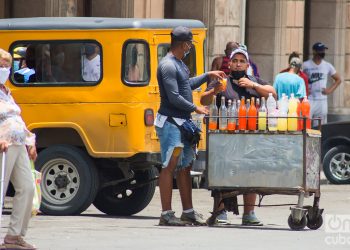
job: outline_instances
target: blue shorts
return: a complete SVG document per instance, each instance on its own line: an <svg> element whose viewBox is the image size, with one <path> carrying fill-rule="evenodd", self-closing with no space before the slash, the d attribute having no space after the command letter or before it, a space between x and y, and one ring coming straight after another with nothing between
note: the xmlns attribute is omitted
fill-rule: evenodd
<svg viewBox="0 0 350 250"><path fill-rule="evenodd" d="M177 126L167 121L166 120L162 128L155 126L157 134L160 141L161 152L161 156L163 167L164 168L168 167L169 162L174 150L174 148L178 147L182 148L182 150L177 167L177 169L182 169L190 166L192 162L195 158L195 153L194 148L185 141L183 144L181 141L181 132Z"/></svg>

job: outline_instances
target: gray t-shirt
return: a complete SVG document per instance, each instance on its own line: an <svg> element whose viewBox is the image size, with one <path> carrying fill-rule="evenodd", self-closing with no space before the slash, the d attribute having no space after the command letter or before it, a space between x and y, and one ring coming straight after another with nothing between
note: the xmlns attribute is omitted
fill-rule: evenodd
<svg viewBox="0 0 350 250"><path fill-rule="evenodd" d="M195 106L193 103L192 90L193 90L201 86L204 82L208 81L208 74L206 73L196 77L189 78L190 71L189 70L182 60L178 60L175 56L170 53L163 58L159 64L157 71L157 78L160 90L161 104L158 113L162 115L178 118L188 119L191 117L191 113L195 110Z"/></svg>

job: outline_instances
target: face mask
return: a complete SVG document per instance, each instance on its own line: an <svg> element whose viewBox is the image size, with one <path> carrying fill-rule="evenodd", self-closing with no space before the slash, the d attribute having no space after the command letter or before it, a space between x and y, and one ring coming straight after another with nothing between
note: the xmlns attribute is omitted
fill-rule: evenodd
<svg viewBox="0 0 350 250"><path fill-rule="evenodd" d="M325 56L325 52L321 52L317 53L318 56L323 59Z"/></svg>
<svg viewBox="0 0 350 250"><path fill-rule="evenodd" d="M236 80L238 80L243 77L245 76L245 71L232 71L231 74L232 78Z"/></svg>
<svg viewBox="0 0 350 250"><path fill-rule="evenodd" d="M0 84L2 84L2 85L6 82L8 78L10 73L10 69L8 68L0 68Z"/></svg>
<svg viewBox="0 0 350 250"><path fill-rule="evenodd" d="M183 59L185 59L191 52L192 47L188 46L187 42L186 44L189 49L186 51L184 53Z"/></svg>

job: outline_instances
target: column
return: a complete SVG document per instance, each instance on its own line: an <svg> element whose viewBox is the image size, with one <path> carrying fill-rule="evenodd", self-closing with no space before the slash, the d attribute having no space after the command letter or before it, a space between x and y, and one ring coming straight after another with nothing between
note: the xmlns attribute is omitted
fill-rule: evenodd
<svg viewBox="0 0 350 250"><path fill-rule="evenodd" d="M303 48L304 2L304 0L249 0L247 4L247 26L246 37L249 54L258 67L261 77L272 84L275 75L288 66L288 57L292 51L296 51L302 54Z"/></svg>
<svg viewBox="0 0 350 250"><path fill-rule="evenodd" d="M342 79L342 83L333 94L328 97L329 115L329 121L341 119L350 118L350 81L349 69L350 55L349 57L350 49L349 44L350 40L349 34L350 22L349 17L350 3L346 0L311 0L311 4L310 9L311 13L310 17L310 53L312 53L311 46L316 42L320 41L326 44L329 49L326 52L325 60L333 64Z"/></svg>

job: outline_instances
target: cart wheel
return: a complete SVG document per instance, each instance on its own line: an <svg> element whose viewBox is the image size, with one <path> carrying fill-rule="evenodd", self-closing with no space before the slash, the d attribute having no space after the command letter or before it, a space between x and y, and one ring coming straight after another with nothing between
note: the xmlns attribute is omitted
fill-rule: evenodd
<svg viewBox="0 0 350 250"><path fill-rule="evenodd" d="M288 224L291 229L294 230L298 231L304 229L307 223L307 219L305 215L302 218L299 222L294 221L292 216L291 214L288 218Z"/></svg>
<svg viewBox="0 0 350 250"><path fill-rule="evenodd" d="M307 226L309 229L316 230L321 227L323 223L323 219L322 216L318 216L316 219L312 220L311 221L308 215L307 216Z"/></svg>

